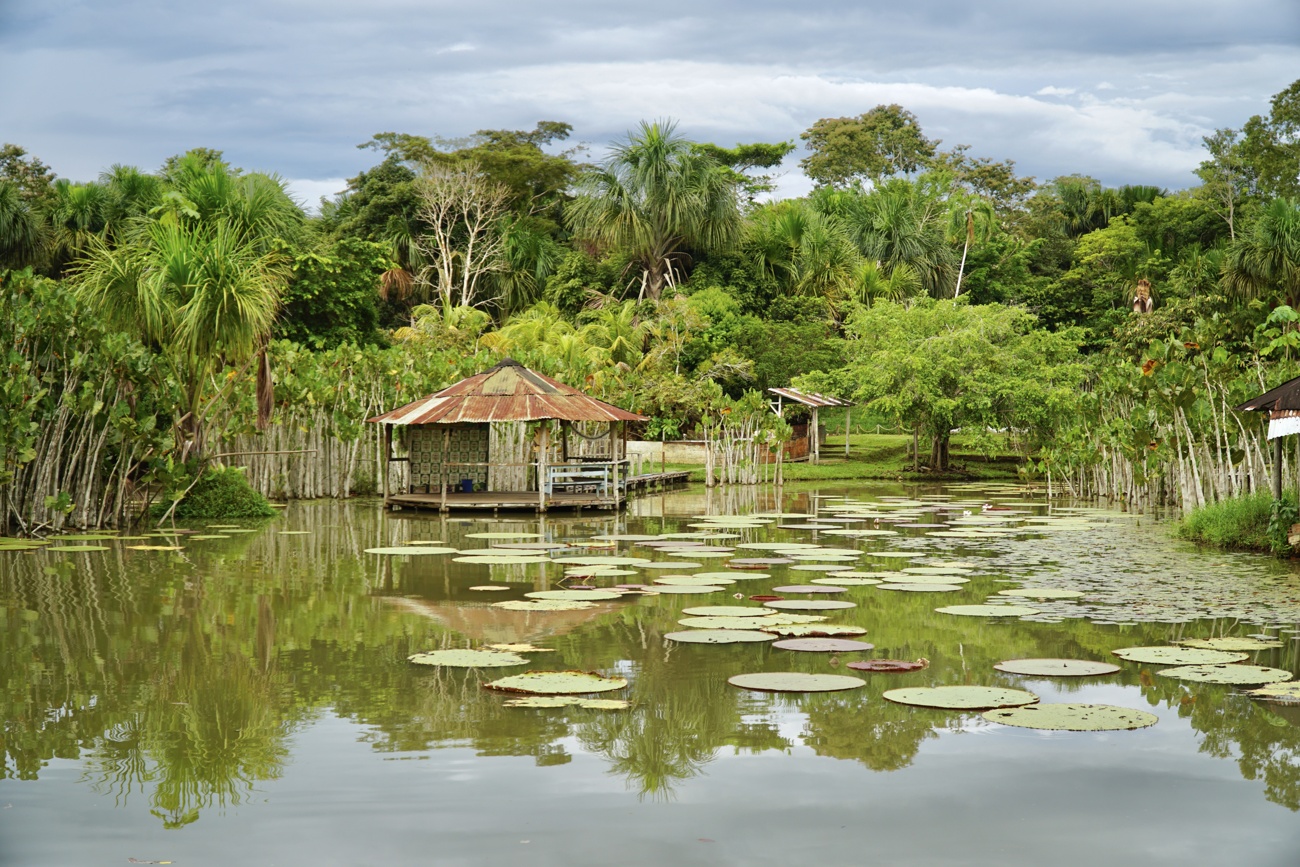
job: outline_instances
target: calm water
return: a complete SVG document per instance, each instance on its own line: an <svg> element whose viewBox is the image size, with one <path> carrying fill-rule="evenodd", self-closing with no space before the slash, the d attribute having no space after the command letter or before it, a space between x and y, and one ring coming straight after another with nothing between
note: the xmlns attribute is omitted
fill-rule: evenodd
<svg viewBox="0 0 1300 867"><path fill-rule="evenodd" d="M974 503L1014 499L1003 491L858 486L772 493L690 491L639 500L627 515L498 520L384 514L375 502L292 504L281 519L223 539L184 540L181 552L128 550L165 539L99 541L107 552L0 552L0 670L4 765L0 786L0 865L88 865L167 860L179 865L681 865L825 863L900 865L1248 864L1263 867L1300 863L1300 715L1292 707L1257 703L1227 687L1191 685L1153 675L1159 667L1125 663L1117 676L1051 680L1001 674L992 665L1017 656L1110 659L1110 649L1209 635L1276 634L1285 646L1253 654L1255 663L1299 670L1300 576L1268 558L1200 552L1169 540L1159 523L1110 513L1053 511L1063 521L972 539L927 536L923 527L863 540L770 526L736 531L743 541L809 541L864 550L908 550L979 563L970 583L950 594L849 589L856 609L829 612L834 622L863 625L878 657L930 660L929 669L908 674L864 674L864 689L823 695L770 695L735 689L726 678L755 670L849 673L825 656L757 645L703 646L665 642L685 606L739 604L732 597L821 576L781 566L721 593L630 598L584 611L516 614L489 605L554 583L560 566L464 566L445 556L395 558L364 554L364 548L438 539L458 548L488 547L468 533L517 530L573 541L604 533L690 532L695 515L768 510L833 514L836 501L817 497L945 496ZM411 666L411 652L527 640L555 650L531 655L532 667L592 670L628 676L631 711L513 709L479 682L522 669L476 672ZM882 700L886 688L976 683L1030 689L1047 701L1103 702L1148 710L1160 718L1151 729L1111 733L1048 733L989 724L978 715L912 708ZM996 591L1029 583L1086 591L1082 600L1042 605L1034 620L992 620L936 614L937 605L982 602ZM616 553L671 559L625 541ZM721 570L726 560L701 560L680 572ZM650 582L660 571L590 582ZM859 570L904 566L864 557ZM511 585L506 593L469 590L486 583ZM1041 503L1013 506L1042 515Z"/></svg>

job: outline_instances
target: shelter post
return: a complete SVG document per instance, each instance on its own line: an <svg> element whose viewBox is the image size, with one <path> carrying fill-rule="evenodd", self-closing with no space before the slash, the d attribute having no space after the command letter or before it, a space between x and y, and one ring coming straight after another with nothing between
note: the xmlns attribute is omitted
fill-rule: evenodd
<svg viewBox="0 0 1300 867"><path fill-rule="evenodd" d="M447 490L448 484L447 469L447 465L449 454L449 449L450 427L444 427L444 432L441 454L439 479L440 481L440 511L447 512Z"/></svg>
<svg viewBox="0 0 1300 867"><path fill-rule="evenodd" d="M546 459L549 442L549 421L542 421L540 426L538 459L537 464L537 474L539 497L538 511L544 513L546 509Z"/></svg>
<svg viewBox="0 0 1300 867"><path fill-rule="evenodd" d="M819 422L818 407L814 406L811 411L811 419L810 442L812 461L815 464L819 462L820 445L819 430Z"/></svg>
<svg viewBox="0 0 1300 867"><path fill-rule="evenodd" d="M382 475L382 491L385 505L387 504L390 496L390 473L392 458L392 425L383 424L384 457L380 471Z"/></svg>
<svg viewBox="0 0 1300 867"><path fill-rule="evenodd" d="M1272 493L1274 501L1282 498L1282 473L1283 451L1282 438L1278 437L1273 440Z"/></svg>
<svg viewBox="0 0 1300 867"><path fill-rule="evenodd" d="M850 456L850 442L851 420L851 407L846 406L845 415L845 457L847 460Z"/></svg>

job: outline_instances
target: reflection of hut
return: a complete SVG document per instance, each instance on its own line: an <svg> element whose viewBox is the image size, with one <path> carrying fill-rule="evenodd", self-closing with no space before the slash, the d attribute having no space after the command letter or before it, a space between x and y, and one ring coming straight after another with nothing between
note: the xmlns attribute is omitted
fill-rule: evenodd
<svg viewBox="0 0 1300 867"><path fill-rule="evenodd" d="M787 445L786 459L794 460L809 459L815 464L820 456L820 447L825 441L824 429L819 425L818 410L823 407L852 406L849 402L833 397L791 388L773 388L767 390L777 396L777 400L770 403L773 410L778 416L784 417L784 402L788 401L810 408L811 419L808 425L793 425L793 437ZM845 435L845 456L849 455L849 416L846 408Z"/></svg>
<svg viewBox="0 0 1300 867"><path fill-rule="evenodd" d="M383 474L385 503L391 506L437 507L444 511L459 508L534 508L542 512L553 507L619 507L626 498L629 465L626 459L626 422L646 420L641 416L615 407L507 359L490 370L465 379L439 392L367 420L383 425L387 465ZM388 466L403 464L403 483L390 492ZM393 437L395 427L405 432L405 456L394 456ZM552 439L552 429L558 421L558 436Z"/></svg>
<svg viewBox="0 0 1300 867"><path fill-rule="evenodd" d="M1235 411L1268 412L1269 422L1267 438L1274 443L1273 456L1272 489L1274 499L1280 499L1282 490L1282 437L1300 432L1300 377L1297 377L1235 407Z"/></svg>
<svg viewBox="0 0 1300 867"><path fill-rule="evenodd" d="M616 609L610 605L596 605L588 609L566 611L524 612L495 607L488 603L464 603L400 597L384 597L386 601L398 608L426 617L461 635L479 642L516 643L543 641L569 633Z"/></svg>

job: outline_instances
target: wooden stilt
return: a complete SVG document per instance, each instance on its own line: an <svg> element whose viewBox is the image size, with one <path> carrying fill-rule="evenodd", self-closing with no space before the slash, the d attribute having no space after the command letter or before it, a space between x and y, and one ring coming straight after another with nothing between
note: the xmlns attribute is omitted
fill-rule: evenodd
<svg viewBox="0 0 1300 867"><path fill-rule="evenodd" d="M1282 438L1278 437L1273 440L1274 447L1273 452L1272 483L1272 495L1274 500L1281 499L1282 493L1282 469L1283 455Z"/></svg>
<svg viewBox="0 0 1300 867"><path fill-rule="evenodd" d="M546 461L549 442L549 421L542 421L540 431L537 470L539 497L538 511L542 513L546 513Z"/></svg>
<svg viewBox="0 0 1300 867"><path fill-rule="evenodd" d="M384 502L386 506L389 500L390 492L390 482L389 478L392 459L392 425L383 424L384 444L384 458L382 467L380 469L382 476L382 487Z"/></svg>
<svg viewBox="0 0 1300 867"><path fill-rule="evenodd" d="M447 504L447 488L448 484L447 465L449 454L449 449L450 427L444 427L444 433L440 464L440 471L439 475L440 483L440 511L445 513L448 509Z"/></svg>

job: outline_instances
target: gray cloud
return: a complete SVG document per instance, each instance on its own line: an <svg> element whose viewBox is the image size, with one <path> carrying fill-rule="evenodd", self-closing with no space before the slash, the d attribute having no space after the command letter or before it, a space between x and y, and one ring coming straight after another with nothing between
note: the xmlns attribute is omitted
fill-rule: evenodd
<svg viewBox="0 0 1300 867"><path fill-rule="evenodd" d="M237 0L200 6L155 0L9 0L0 12L0 137L26 147L67 177L89 178L116 161L154 168L170 155L198 145L220 148L237 164L327 186L375 161L353 147L381 129L456 136L481 128L527 128L541 118L570 121L578 138L601 146L645 118L674 117L688 136L721 142L793 139L819 117L858 114L881 102L899 102L916 113L929 135L971 145L976 155L1015 159L1022 171L1044 179L1077 170L1113 183L1145 182L1178 188L1192 183L1202 135L1266 110L1268 97L1288 85L1300 69L1300 16L1291 0L1127 0L1073 4L939 0L925 2L709 3L668 0L651 7L572 0L541 5L512 2L457 3L380 0L363 7L341 0ZM807 188L792 162L781 189L792 194Z"/></svg>

